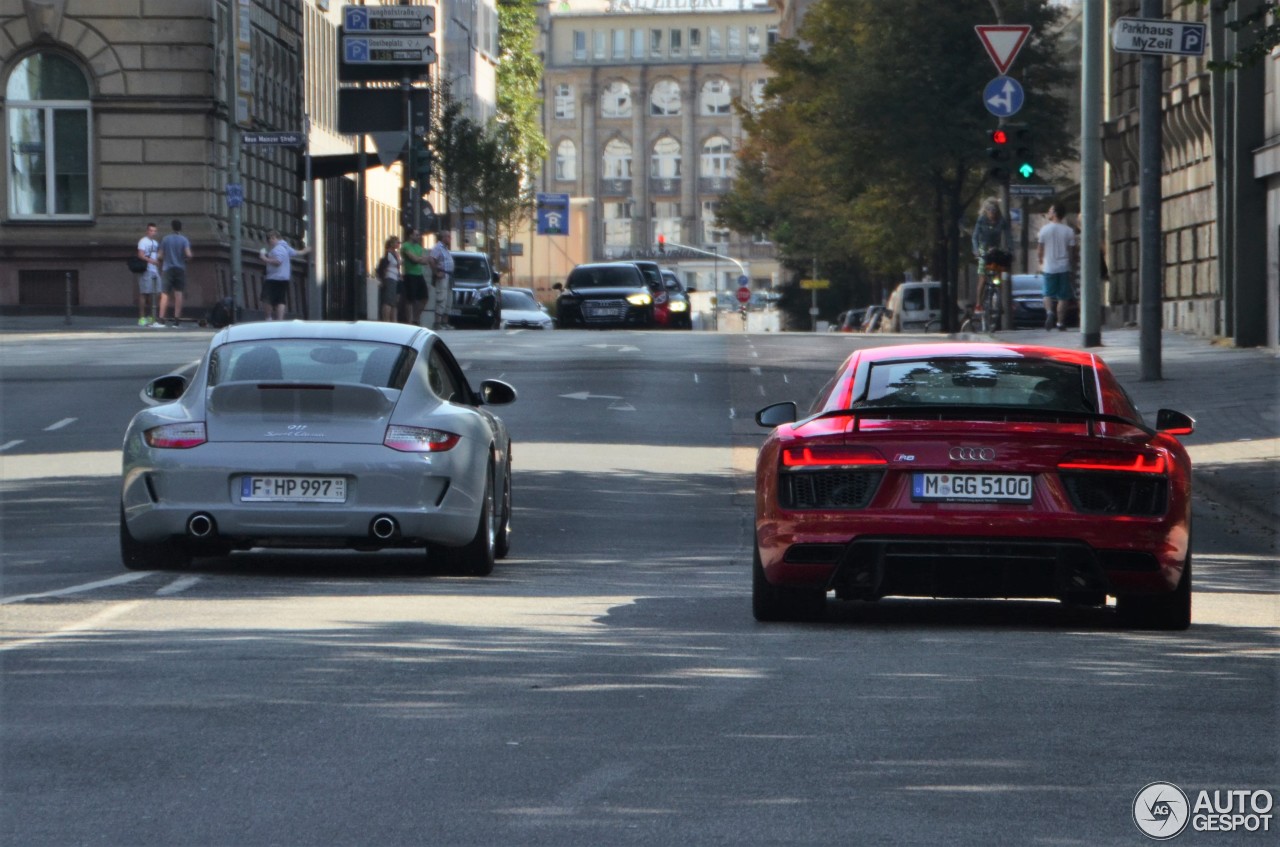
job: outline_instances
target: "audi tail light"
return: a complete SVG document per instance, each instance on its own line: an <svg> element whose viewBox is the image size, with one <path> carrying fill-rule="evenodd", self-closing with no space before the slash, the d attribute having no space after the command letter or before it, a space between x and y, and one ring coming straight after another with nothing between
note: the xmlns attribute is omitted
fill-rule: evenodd
<svg viewBox="0 0 1280 847"><path fill-rule="evenodd" d="M397 425L391 425L387 429L383 445L402 452L412 452L427 453L448 451L459 442L461 436L449 432L428 428Z"/></svg>
<svg viewBox="0 0 1280 847"><path fill-rule="evenodd" d="M207 442L206 427L204 421L168 424L162 425L147 430L142 434L147 445L154 448L167 449L189 449Z"/></svg>
<svg viewBox="0 0 1280 847"><path fill-rule="evenodd" d="M1123 472L1150 474L1165 474L1167 469L1167 461L1164 454L1156 451L1131 452L1123 451L1080 451L1067 455L1058 465L1060 470L1085 471Z"/></svg>
<svg viewBox="0 0 1280 847"><path fill-rule="evenodd" d="M818 467L884 465L888 463L878 451L872 448L833 445L831 446L805 446L784 448L781 458L783 467L790 468L814 468Z"/></svg>

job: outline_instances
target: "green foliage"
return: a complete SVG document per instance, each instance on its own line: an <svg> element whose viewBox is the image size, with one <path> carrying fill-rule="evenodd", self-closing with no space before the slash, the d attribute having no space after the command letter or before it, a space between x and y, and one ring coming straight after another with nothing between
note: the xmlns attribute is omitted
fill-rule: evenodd
<svg viewBox="0 0 1280 847"><path fill-rule="evenodd" d="M1251 11L1225 21L1225 26L1241 36L1241 45L1235 54L1220 62L1210 62L1209 67L1214 70L1225 71L1247 67L1259 62L1280 44L1280 0L1263 0ZM1228 11L1239 0L1220 0L1212 5L1214 14ZM1212 0L1195 0L1202 5L1209 5Z"/></svg>
<svg viewBox="0 0 1280 847"><path fill-rule="evenodd" d="M884 283L900 280L903 271L928 266L935 277L954 274L961 243L959 223L985 189L987 134L998 122L982 105L981 93L995 73L972 27L993 17L989 0L895 0L818 0L809 9L796 39L779 41L765 60L774 75L765 87L765 105L753 111L739 103L746 139L739 152L738 178L721 206L720 223L741 231L767 231L787 259L807 272L816 257L821 275L828 266L858 267ZM1059 49L1056 27L1062 12L1046 0L1025 0L1015 21L1033 28L1012 72L1028 93L1017 120L1037 129L1037 156L1044 165L1074 152L1066 132L1071 84ZM851 288L845 305L852 305L857 292ZM852 274L848 286L860 285Z"/></svg>

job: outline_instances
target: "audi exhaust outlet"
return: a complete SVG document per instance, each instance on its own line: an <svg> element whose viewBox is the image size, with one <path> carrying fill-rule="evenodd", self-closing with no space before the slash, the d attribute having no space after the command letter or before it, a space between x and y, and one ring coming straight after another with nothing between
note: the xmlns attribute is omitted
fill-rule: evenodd
<svg viewBox="0 0 1280 847"><path fill-rule="evenodd" d="M211 516L205 513L195 513L189 519L187 525L187 530L190 535L195 538L205 538L214 532L215 526L214 522Z"/></svg>
<svg viewBox="0 0 1280 847"><path fill-rule="evenodd" d="M386 540L395 536L398 532L398 526L396 522L391 516L381 515L374 518L371 524L371 532L374 537L380 540Z"/></svg>

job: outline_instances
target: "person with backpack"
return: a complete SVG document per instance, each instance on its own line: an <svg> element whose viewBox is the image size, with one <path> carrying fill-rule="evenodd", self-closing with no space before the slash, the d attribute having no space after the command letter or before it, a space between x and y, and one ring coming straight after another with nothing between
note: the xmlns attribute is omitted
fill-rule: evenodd
<svg viewBox="0 0 1280 847"><path fill-rule="evenodd" d="M375 274L379 282L380 319L385 322L396 322L400 311L402 295L401 290L400 260L398 252L401 240L393 235L386 239L383 256L377 266Z"/></svg>
<svg viewBox="0 0 1280 847"><path fill-rule="evenodd" d="M161 291L160 273L159 244L156 240L157 225L150 221L146 226L145 234L139 241L136 248L136 260L129 265L137 273L139 315L138 326L154 325L156 321L157 298Z"/></svg>

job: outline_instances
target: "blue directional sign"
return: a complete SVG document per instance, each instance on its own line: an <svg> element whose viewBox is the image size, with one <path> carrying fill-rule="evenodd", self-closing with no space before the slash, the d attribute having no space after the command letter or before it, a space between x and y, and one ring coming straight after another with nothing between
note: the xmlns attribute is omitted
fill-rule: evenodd
<svg viewBox="0 0 1280 847"><path fill-rule="evenodd" d="M243 207L244 197L243 185L239 183L227 183L225 189L227 204L229 208Z"/></svg>
<svg viewBox="0 0 1280 847"><path fill-rule="evenodd" d="M983 92L983 98L984 104L989 112L998 117L1004 118L1014 115L1022 108L1025 99L1023 87L1015 80L1006 76L999 76L988 83Z"/></svg>
<svg viewBox="0 0 1280 847"><path fill-rule="evenodd" d="M348 63L365 63L369 61L368 39L346 38L343 43L344 53L344 61Z"/></svg>
<svg viewBox="0 0 1280 847"><path fill-rule="evenodd" d="M537 212L537 235L569 235L569 195L565 193L538 193L536 198Z"/></svg>
<svg viewBox="0 0 1280 847"><path fill-rule="evenodd" d="M368 31L369 27L369 8L364 6L344 6L344 27L347 31L354 32L361 32Z"/></svg>

